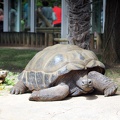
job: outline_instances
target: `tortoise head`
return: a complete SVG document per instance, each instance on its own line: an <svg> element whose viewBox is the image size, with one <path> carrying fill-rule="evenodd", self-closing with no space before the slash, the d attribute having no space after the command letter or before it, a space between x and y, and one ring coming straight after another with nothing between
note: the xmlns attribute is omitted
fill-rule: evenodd
<svg viewBox="0 0 120 120"><path fill-rule="evenodd" d="M87 75L83 76L85 77L81 77L76 81L76 85L85 92L89 92L93 90L93 85L92 80L87 78Z"/></svg>
<svg viewBox="0 0 120 120"><path fill-rule="evenodd" d="M5 77L6 77L8 72L4 70L0 70L0 84L4 82L5 81Z"/></svg>
<svg viewBox="0 0 120 120"><path fill-rule="evenodd" d="M6 77L8 72L4 70L0 70L0 78L5 78Z"/></svg>

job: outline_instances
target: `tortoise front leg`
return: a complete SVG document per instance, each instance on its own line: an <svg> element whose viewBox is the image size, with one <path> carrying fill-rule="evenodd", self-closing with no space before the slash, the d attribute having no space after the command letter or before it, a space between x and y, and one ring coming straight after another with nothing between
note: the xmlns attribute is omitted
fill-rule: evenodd
<svg viewBox="0 0 120 120"><path fill-rule="evenodd" d="M27 87L25 85L22 81L18 81L16 85L14 86L13 87L10 91L11 94L17 94L15 95L19 94L22 94L26 92L27 91Z"/></svg>
<svg viewBox="0 0 120 120"><path fill-rule="evenodd" d="M118 87L117 86L114 82L104 75L102 75L102 74L95 71L90 72L88 74L88 78L92 80L93 84L93 87L99 91L105 94L104 95L104 96L108 96L113 95L116 93Z"/></svg>
<svg viewBox="0 0 120 120"><path fill-rule="evenodd" d="M33 91L33 92L29 99L31 101L50 101L61 100L65 98L67 95L68 97L69 92L69 88L68 85L67 85L63 83L60 84L54 87L44 89L37 91Z"/></svg>

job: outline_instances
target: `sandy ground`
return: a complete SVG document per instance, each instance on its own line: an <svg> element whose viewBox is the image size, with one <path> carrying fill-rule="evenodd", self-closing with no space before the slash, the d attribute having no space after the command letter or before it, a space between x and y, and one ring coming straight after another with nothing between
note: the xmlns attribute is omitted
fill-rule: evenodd
<svg viewBox="0 0 120 120"><path fill-rule="evenodd" d="M47 102L37 102L29 101L28 99L30 95L30 93L19 95L12 95L7 92L1 92L0 97L0 120L120 120L120 95L118 94L114 96L109 97L105 97L102 95L95 95L97 94L69 98L65 100L61 101Z"/></svg>

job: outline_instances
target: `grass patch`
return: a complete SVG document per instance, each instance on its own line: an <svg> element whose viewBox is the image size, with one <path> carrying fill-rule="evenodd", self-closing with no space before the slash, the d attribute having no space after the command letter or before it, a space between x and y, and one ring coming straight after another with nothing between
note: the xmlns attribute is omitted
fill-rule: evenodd
<svg viewBox="0 0 120 120"><path fill-rule="evenodd" d="M118 91L120 91L120 68L118 67L114 67L112 68L106 69L106 71L105 75L110 78L116 83L118 87Z"/></svg>
<svg viewBox="0 0 120 120"><path fill-rule="evenodd" d="M0 48L0 69L4 69L12 71L17 71L15 72L22 71L24 69L27 64L33 57L38 51L39 50L28 50L14 49L4 48Z"/></svg>

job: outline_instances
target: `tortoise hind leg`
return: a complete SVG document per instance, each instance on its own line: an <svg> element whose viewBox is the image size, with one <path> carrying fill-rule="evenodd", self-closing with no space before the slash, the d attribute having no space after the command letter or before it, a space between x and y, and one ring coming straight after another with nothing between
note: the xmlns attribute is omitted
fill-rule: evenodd
<svg viewBox="0 0 120 120"><path fill-rule="evenodd" d="M31 101L50 101L61 100L65 98L67 95L68 97L69 92L69 88L68 85L67 85L63 83L60 84L54 87L44 89L37 91L33 91L33 92L29 99Z"/></svg>
<svg viewBox="0 0 120 120"><path fill-rule="evenodd" d="M94 88L103 93L104 93L104 96L110 96L115 94L117 90L118 87L117 86L114 82L104 75L102 75L102 74L95 71L90 72L88 74L88 78L92 80L93 86Z"/></svg>
<svg viewBox="0 0 120 120"><path fill-rule="evenodd" d="M22 94L26 92L27 91L27 87L25 85L22 81L18 81L16 85L14 86L13 87L10 91L11 94L17 94L15 95L19 94Z"/></svg>

